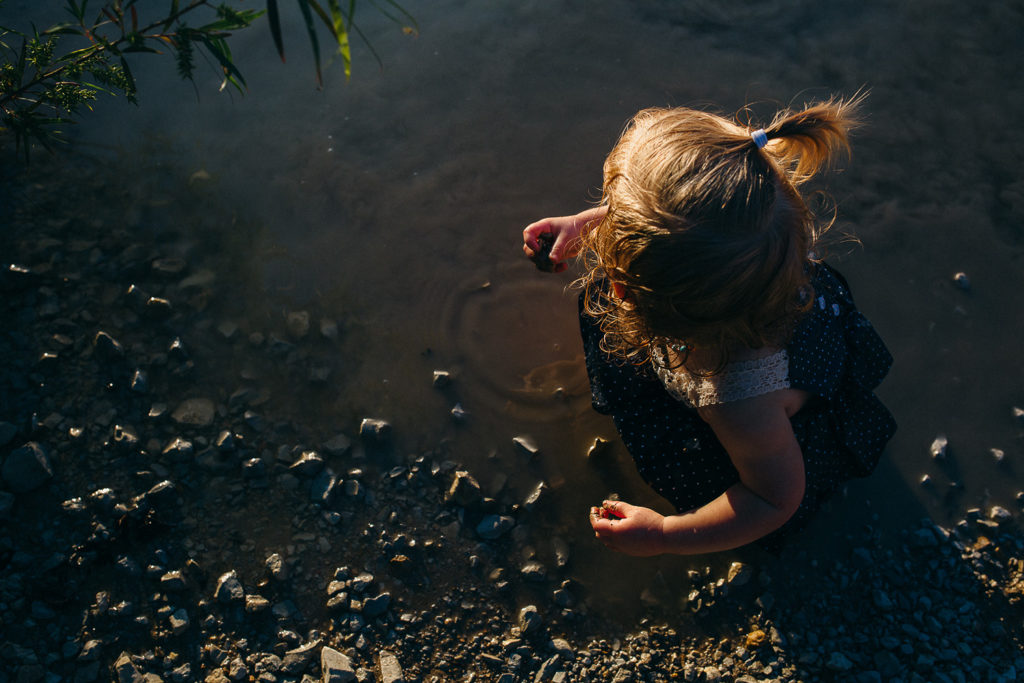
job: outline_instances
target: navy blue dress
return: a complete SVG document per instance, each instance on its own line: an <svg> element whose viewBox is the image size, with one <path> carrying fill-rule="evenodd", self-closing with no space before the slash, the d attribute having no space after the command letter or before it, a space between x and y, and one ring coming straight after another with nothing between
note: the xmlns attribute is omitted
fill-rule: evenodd
<svg viewBox="0 0 1024 683"><path fill-rule="evenodd" d="M835 269L823 264L812 264L813 307L799 318L787 347L790 387L807 391L812 397L790 421L804 458L806 485L804 499L793 517L781 528L758 542L766 548L775 549L786 535L805 524L812 513L846 480L867 475L875 468L884 447L897 429L892 415L873 393L892 365L892 357L869 321L856 309L846 281ZM669 394L649 363L638 365L613 360L598 347L602 336L595 319L584 312L580 299L580 321L594 409L611 416L642 478L681 513L710 502L739 480L737 472L709 425L700 418L697 411Z"/></svg>

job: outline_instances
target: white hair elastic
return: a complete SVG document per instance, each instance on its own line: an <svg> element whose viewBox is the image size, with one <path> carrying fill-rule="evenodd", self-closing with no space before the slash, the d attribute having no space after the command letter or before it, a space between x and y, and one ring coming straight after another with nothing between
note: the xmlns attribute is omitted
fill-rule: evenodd
<svg viewBox="0 0 1024 683"><path fill-rule="evenodd" d="M750 136L758 149L762 149L766 145L768 141L767 132L763 129L759 129L750 133Z"/></svg>

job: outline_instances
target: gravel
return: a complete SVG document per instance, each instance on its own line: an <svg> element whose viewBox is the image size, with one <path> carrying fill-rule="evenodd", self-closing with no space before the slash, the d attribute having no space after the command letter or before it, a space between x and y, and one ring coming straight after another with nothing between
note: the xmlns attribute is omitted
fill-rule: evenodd
<svg viewBox="0 0 1024 683"><path fill-rule="evenodd" d="M866 526L845 535L845 548L825 559L797 552L777 559L765 556L632 587L643 601L643 616L634 620L602 615L573 577L571 544L542 536L533 522L541 501L558 495L541 482L521 501L480 487L495 474L470 471L438 443L381 467L365 455L366 448L386 448L403 425L367 415L346 426L315 426L281 413L263 376L278 372L301 388L313 384L309 369L329 363L339 327L314 310L294 312L274 329L242 330L209 306L217 297L217 264L132 241L129 233L62 219L60 198L41 185L31 190L36 213L15 212L0 285L0 352L6 361L0 372L0 620L5 626L0 652L0 682L300 681L702 681L1015 681L1024 676L1024 547L1019 508L964 509L961 520L947 529L928 519L909 529ZM219 371L225 347L246 370L242 378ZM540 451L531 437L519 436L514 447L533 458ZM35 224L38 207L53 206L46 227Z"/></svg>

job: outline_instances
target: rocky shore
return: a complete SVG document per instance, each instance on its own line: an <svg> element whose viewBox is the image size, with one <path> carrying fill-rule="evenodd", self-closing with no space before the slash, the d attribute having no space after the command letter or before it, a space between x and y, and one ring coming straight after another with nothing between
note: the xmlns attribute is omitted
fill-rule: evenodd
<svg viewBox="0 0 1024 683"><path fill-rule="evenodd" d="M367 414L343 429L305 422L288 409L278 385L317 389L336 373L334 348L346 324L311 311L292 311L261 329L242 329L218 315L218 250L203 244L182 255L171 238L149 239L69 210L56 189L27 184L5 210L5 248L0 276L0 603L0 681L268 682L587 681L1015 681L1024 676L1024 536L1019 529L1020 509L971 509L950 529L924 519L915 529L893 529L874 523L846 532L846 550L826 560L798 552L784 559L758 556L635 587L647 615L639 620L616 620L596 610L573 575L572 545L538 532L533 516L544 487L519 500L451 457L444 445L402 455L392 446L401 428ZM448 375L441 367L431 380L442 389Z"/></svg>

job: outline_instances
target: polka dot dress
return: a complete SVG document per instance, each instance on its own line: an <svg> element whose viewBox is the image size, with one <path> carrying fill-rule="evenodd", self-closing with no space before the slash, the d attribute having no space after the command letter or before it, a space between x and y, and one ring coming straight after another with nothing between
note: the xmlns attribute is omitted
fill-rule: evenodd
<svg viewBox="0 0 1024 683"><path fill-rule="evenodd" d="M893 359L869 321L856 309L846 281L835 269L823 264L812 266L813 306L799 321L788 345L790 387L810 392L812 398L790 419L805 462L806 490L797 513L780 529L758 543L773 550L788 533L800 527L845 480L871 473L896 427L893 417L872 392L889 370ZM711 501L738 481L738 474L712 430L694 410L671 396L648 363L639 366L614 360L598 348L602 334L595 320L583 312L581 297L580 321L594 409L611 416L643 479L682 513Z"/></svg>

